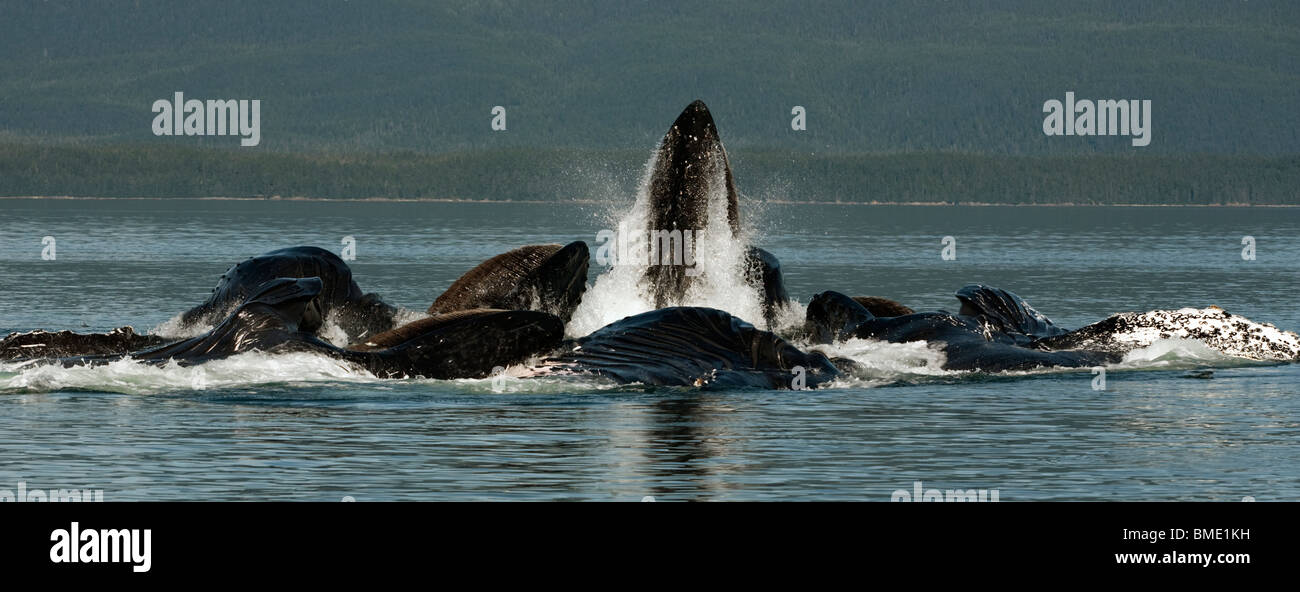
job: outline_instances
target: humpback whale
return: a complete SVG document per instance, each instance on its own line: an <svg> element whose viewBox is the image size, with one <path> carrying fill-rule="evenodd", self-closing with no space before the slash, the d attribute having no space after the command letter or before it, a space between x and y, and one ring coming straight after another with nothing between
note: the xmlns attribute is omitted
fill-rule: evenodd
<svg viewBox="0 0 1300 592"><path fill-rule="evenodd" d="M914 313L916 311L896 301L879 297L863 297L859 296L852 299L860 304L875 316L880 317L889 317L900 316Z"/></svg>
<svg viewBox="0 0 1300 592"><path fill-rule="evenodd" d="M1086 350L1048 351L1028 347L1035 339L1035 331L1056 335L1065 333L1013 294L998 289L974 285L961 289L963 308L957 315L941 311L915 313L892 317L877 317L853 299L841 293L830 291L815 295L808 307L805 332L814 343L830 343L851 338L872 339L897 343L923 341L937 344L945 354L944 369L991 372L1033 369L1043 367L1086 367L1119 361L1123 356L1114 352Z"/></svg>
<svg viewBox="0 0 1300 592"><path fill-rule="evenodd" d="M317 247L299 246L277 250L241 261L223 273L207 300L182 314L181 321L186 325L214 325L268 281L277 278L319 278L322 283L321 295L317 302L323 319L332 316L351 341L394 328L397 309L386 303L373 293L364 294L352 277L352 272L344 261L332 252Z"/></svg>
<svg viewBox="0 0 1300 592"><path fill-rule="evenodd" d="M297 246L276 250L247 259L232 266L222 274L207 300L177 316L183 327L214 327L273 278L316 278L321 282L320 295L314 301L315 311L321 318L334 320L350 342L395 328L398 309L386 303L374 293L364 294L353 279L350 267L332 252L314 246ZM0 360L19 360L49 358L71 358L79 356L119 356L175 341L158 335L139 335L130 327L122 327L102 334L81 334L68 331L53 332L39 331L11 335L0 341Z"/></svg>
<svg viewBox="0 0 1300 592"><path fill-rule="evenodd" d="M994 372L1097 365L1118 362L1130 351L1165 338L1195 339L1230 356L1265 361L1300 361L1300 336L1214 308L1119 314L1076 330L1063 329L1009 290L976 284L958 289L959 312L918 312L891 300L822 291L809 301L803 326L786 337L763 330L721 309L680 305L698 276L682 265L652 265L629 274L653 297L655 310L622 318L572 340L564 340L565 327L585 293L589 262L588 246L579 240L568 244L527 245L492 257L462 275L428 307L428 316L401 325L401 310L360 289L346 263L327 250L306 246L285 248L247 259L227 269L206 301L180 314L179 320L204 332L181 340L138 334L128 326L101 335L38 331L13 334L0 341L0 360L37 364L91 365L126 359L155 364L198 364L247 352L313 352L347 362L382 378L421 377L441 379L485 377L499 366L529 364L532 375L596 375L621 383L704 388L747 387L779 389L823 386L855 370L856 362L801 348L857 339L930 343L944 352L944 369ZM710 231L732 241L743 241L734 176L711 114L702 101L694 101L676 119L656 151L646 184L647 235L653 241L662 232ZM742 280L764 297L762 315L771 328L778 310L791 305L778 258L755 245L740 244ZM341 327L348 343L339 345L322 339L323 327Z"/></svg>
<svg viewBox="0 0 1300 592"><path fill-rule="evenodd" d="M102 364L126 358L158 364L174 361L181 365L192 365L253 351L268 353L313 352L350 362L381 378L480 378L488 375L495 367L516 364L560 346L564 324L552 314L536 311L472 310L426 319L375 337L376 341L355 348L342 349L317 337L327 296L322 279L314 278L274 278L261 285L214 328L199 336L125 354L93 355L61 358L57 361L65 366Z"/></svg>
<svg viewBox="0 0 1300 592"><path fill-rule="evenodd" d="M1283 331L1270 324L1258 323L1215 306L1202 309L1188 308L1176 310L1157 310L1144 313L1122 313L1070 332L1037 340L1030 346L1047 350L1070 349L1085 349L1114 352L1126 352L1138 347L1149 346L1158 339L1193 339L1230 356L1261 361L1300 361L1300 336L1292 332Z"/></svg>
<svg viewBox="0 0 1300 592"><path fill-rule="evenodd" d="M832 290L816 295L808 306L804 334L813 343L831 343L851 338L874 339L897 343L923 341L937 344L946 355L943 369L994 372L1053 367L1083 367L1119 362L1130 350L1149 345L1159 338L1194 339L1229 356L1265 361L1300 361L1300 336L1214 308L1119 314L1073 331L1062 329L1015 294L1005 290L977 284L963 287L956 294L962 306L957 315L943 311L914 313L882 318L874 315L854 299Z"/></svg>
<svg viewBox="0 0 1300 592"><path fill-rule="evenodd" d="M657 150L647 188L650 206L645 235L650 242L646 253L662 252L671 242L667 237L688 243L704 231L723 232L733 240L742 240L736 185L727 154L710 111L703 101L697 99L684 109L666 132ZM764 314L770 326L778 308L788 303L779 263L775 255L750 245L746 253L746 276L752 286L763 296ZM660 264L647 266L644 278L657 309L681 302L695 277L684 264ZM714 216L725 215L725 226L720 219L714 224Z"/></svg>
<svg viewBox="0 0 1300 592"><path fill-rule="evenodd" d="M488 259L460 277L429 307L428 314L435 315L470 309L489 308L516 310L541 310L555 314L565 322L570 319L585 289L589 263L589 250L585 242L576 241L566 245L531 245L518 248Z"/></svg>
<svg viewBox="0 0 1300 592"><path fill-rule="evenodd" d="M773 333L762 330L724 311L701 307L668 307L624 318L575 341L568 350L548 360L550 373L591 373L621 382L664 386L790 388L814 388L835 379L840 373L832 361L820 352L805 353Z"/></svg>
<svg viewBox="0 0 1300 592"><path fill-rule="evenodd" d="M159 365L173 361L185 367L256 350L264 353L313 352L349 362L381 378L482 378L497 368L553 353L550 373L599 374L621 382L686 386L752 386L768 388L814 387L833 379L839 371L822 353L804 353L781 338L720 310L688 307L665 308L619 321L561 348L565 317L571 314L585 287L588 264L587 245L581 241L565 245L531 245L493 257L461 276L429 309L432 316L362 337L344 349L318 337L327 316L342 309L375 327L375 323L356 308L360 292L346 264L329 252L312 247L282 249L243 261L223 275L211 298L183 315L200 323L240 298L209 331L193 337L164 343L160 337L138 335L128 328L94 336L69 332L16 334L0 342L0 349L8 358L68 366L104 364L124 358ZM779 280L779 266L773 257L768 265L751 269L756 281L785 291ZM293 274L253 284L256 279L278 271ZM380 324L391 323L392 314L384 307ZM293 277L318 272L326 277Z"/></svg>
<svg viewBox="0 0 1300 592"><path fill-rule="evenodd" d="M424 318L409 327L397 325L398 308L388 304L374 294L363 294L346 263L329 251L315 247L301 246L281 249L250 258L231 267L220 278L208 299L178 316L184 325L203 327L214 326L265 286L268 281L278 278L316 278L322 283L318 294L312 301L312 311L321 321L332 318L346 333L349 345L364 347L365 343L394 340L398 335L411 335L412 330L433 326ZM536 310L554 313L566 322L579 301L587 281L588 251L585 242L577 241L568 245L533 245L519 248L489 259L458 279L429 309L430 315L441 316L452 312L477 311L475 315L458 315L457 322L469 322L486 310ZM0 361L123 355L178 341L157 335L140 335L131 327L123 327L104 334L83 334L70 331L14 333L0 341ZM312 323L312 334L319 330L321 323Z"/></svg>
<svg viewBox="0 0 1300 592"><path fill-rule="evenodd" d="M162 344L168 341L159 336L137 334L133 327L125 326L101 334L84 334L66 330L53 332L41 330L11 334L0 341L0 361L6 361L91 355L121 354Z"/></svg>

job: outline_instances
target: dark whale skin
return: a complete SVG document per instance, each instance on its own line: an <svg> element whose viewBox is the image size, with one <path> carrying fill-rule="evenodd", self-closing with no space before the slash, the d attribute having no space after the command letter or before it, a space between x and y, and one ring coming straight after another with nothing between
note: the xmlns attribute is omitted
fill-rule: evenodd
<svg viewBox="0 0 1300 592"><path fill-rule="evenodd" d="M323 282L318 278L278 278L268 281L211 330L199 336L126 354L69 357L43 361L70 366L103 364L126 358L156 364L176 363L186 367L253 351L272 353L310 352L326 355L358 365L380 378L483 378L499 366L508 366L555 350L562 343L563 323L554 315L538 311L484 310L463 314L451 322L431 323L427 330L411 330L381 348L358 350L340 348L317 337Z"/></svg>
<svg viewBox="0 0 1300 592"><path fill-rule="evenodd" d="M590 255L588 245L582 241L575 241L566 245L528 245L494 256L462 275L429 307L428 313L434 315L466 310L486 308L510 310L540 310L554 314L567 322L580 302L586 287Z"/></svg>
<svg viewBox="0 0 1300 592"><path fill-rule="evenodd" d="M649 241L656 241L656 232L690 231L694 237L710 226L710 196L722 195L725 200L727 223L732 238L740 241L741 235L737 190L727 154L710 111L703 101L695 100L682 111L665 134L659 145L649 183L650 214L646 230ZM772 327L776 314L789 302L777 257L764 250L749 246L746 255L746 281L763 296L765 321ZM685 266L679 264L649 265L644 275L657 309L681 301L694 279ZM652 244L646 252L655 252Z"/></svg>
<svg viewBox="0 0 1300 592"><path fill-rule="evenodd" d="M942 311L917 313L885 318L876 317L855 300L839 292L829 291L815 295L808 307L804 334L815 343L831 343L849 338L872 339L898 343L924 341L937 344L945 354L944 370L996 372L1021 371L1049 367L1088 367L1115 362L1122 358L1122 353L1086 349L1051 351L1032 347L1038 334L1060 335L1066 333L1014 294L987 286L970 285L959 291L964 314L954 314Z"/></svg>
<svg viewBox="0 0 1300 592"><path fill-rule="evenodd" d="M322 281L321 295L318 302L323 318L333 314L351 342L394 328L397 309L385 303L376 294L365 294L354 280L350 267L338 256L327 250L311 246L296 246L277 250L241 261L223 273L207 300L182 314L181 321L187 325L199 324L215 325L265 283L276 278L318 278Z"/></svg>
<svg viewBox="0 0 1300 592"><path fill-rule="evenodd" d="M34 331L11 334L0 341L0 361L9 361L89 355L122 354L163 344L169 341L159 336L137 334L131 326L125 326L106 333L77 333L70 331Z"/></svg>
<svg viewBox="0 0 1300 592"><path fill-rule="evenodd" d="M775 334L762 330L724 311L701 307L669 307L631 316L610 324L575 342L569 350L549 360L568 372L598 374L622 383L713 388L746 387L773 389L798 388L795 375L801 375L803 387L812 388L833 381L840 373L824 354L803 352Z"/></svg>

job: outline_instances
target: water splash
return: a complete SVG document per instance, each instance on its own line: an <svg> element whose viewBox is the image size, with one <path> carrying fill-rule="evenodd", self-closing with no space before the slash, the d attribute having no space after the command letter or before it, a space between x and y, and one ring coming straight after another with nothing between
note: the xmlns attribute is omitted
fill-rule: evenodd
<svg viewBox="0 0 1300 592"><path fill-rule="evenodd" d="M1229 355L1197 340L1180 338L1155 339L1150 345L1137 348L1127 353L1120 362L1111 366L1117 369L1188 369L1208 365L1219 367L1257 364L1257 361Z"/></svg>
<svg viewBox="0 0 1300 592"><path fill-rule="evenodd" d="M486 378L444 380L420 378L400 379L380 379L362 368L323 354L304 352L273 354L253 351L193 366L182 366L174 361L159 365L124 358L107 364L66 367L56 364L33 364L29 362L0 363L0 395L43 393L63 391L99 392L135 395L181 394L199 396L245 389L277 386L300 387L346 384L388 388L403 384L425 387L435 392L449 386L459 393L475 395L510 394L584 394L625 390L638 391L644 388L636 385L623 385L592 375L545 376L536 372L543 360L539 358L506 368L500 375Z"/></svg>
<svg viewBox="0 0 1300 592"><path fill-rule="evenodd" d="M173 361L161 366L128 359L119 360L103 365L66 367L56 364L32 365L16 364L0 365L0 393L49 392L63 390L79 390L133 394L157 394L181 391L198 391L281 383L305 383L326 381L367 382L380 380L362 369L340 360L312 353L268 354L260 352L251 352L194 366L182 366Z"/></svg>
<svg viewBox="0 0 1300 592"><path fill-rule="evenodd" d="M172 340L188 339L206 333L214 328L212 324L198 323L187 323L182 320L185 313L181 312L150 329L147 333Z"/></svg>
<svg viewBox="0 0 1300 592"><path fill-rule="evenodd" d="M507 368L501 376L478 379L380 379L358 367L325 355L313 353L270 354L250 352L194 366L182 366L173 362L161 366L127 359L96 366L35 365L28 362L0 363L0 395L65 391L90 391L140 395L217 392L270 385L306 386L324 383L342 383L377 386L399 384L425 385L439 391L439 385L450 386L460 393L476 395L509 394L589 394L605 392L641 392L650 387L618 384L592 375L550 375L540 358ZM869 388L899 383L919 384L997 376L1024 376L1086 372L1088 368L1048 368L992 374L981 372L944 370L945 355L937 345L925 342L892 343L876 340L852 339L831 345L796 344L835 357L851 358L861 366L854 374L831 383L828 389ZM1262 362L1227 355L1198 341L1187 339L1160 339L1149 345L1132 350L1120 362L1106 366L1117 371L1179 370L1209 367L1221 368L1258 365Z"/></svg>
<svg viewBox="0 0 1300 592"><path fill-rule="evenodd" d="M823 345L815 348L830 357L841 357L854 360L861 368L855 373L858 378L879 379L892 381L934 377L959 376L962 372L942 369L947 357L941 348L924 341L893 343L877 340L853 338L833 345Z"/></svg>
<svg viewBox="0 0 1300 592"><path fill-rule="evenodd" d="M627 239L620 253L618 234L647 232L652 208L650 192L651 178L659 156L657 152L647 161L632 208L621 214L611 212L605 220L616 238L597 243L594 257L608 259L611 252L618 261L597 278L587 290L566 329L566 335L579 338L619 319L655 309L655 299L643 277L651 255L641 241ZM734 236L728 223L725 168L718 167L716 180L709 185L707 226L694 233L694 279L683 297L669 305L710 307L723 310L765 329L762 311L763 298L758 289L745 280L746 250L752 239L751 233L742 227L740 236Z"/></svg>

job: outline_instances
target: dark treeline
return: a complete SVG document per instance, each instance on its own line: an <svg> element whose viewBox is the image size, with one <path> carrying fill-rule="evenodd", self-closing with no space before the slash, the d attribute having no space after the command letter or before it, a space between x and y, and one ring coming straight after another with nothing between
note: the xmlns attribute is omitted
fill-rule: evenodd
<svg viewBox="0 0 1300 592"><path fill-rule="evenodd" d="M747 0L623 2L596 0L426 2L421 0L235 0L191 3L154 0L55 0L5 3L0 22L0 136L35 143L127 143L153 141L151 104L180 90L189 99L262 99L262 150L316 152L438 152L532 146L584 149L649 149L686 104L699 97L711 106L729 148L827 153L956 151L1001 154L1161 153L1300 154L1300 128L1292 124L1300 107L1300 3L1290 0L1143 2L1108 0L1045 2L1038 0L804 0L755 3ZM1126 138L1044 136L1042 104L1068 91L1083 99L1151 99L1152 145L1135 150ZM490 132L491 107L508 108L508 133ZM794 104L807 108L807 130L794 133L789 125ZM232 146L231 138L205 138L210 146Z"/></svg>
<svg viewBox="0 0 1300 592"><path fill-rule="evenodd" d="M415 152L362 156L319 153L273 153L232 149L186 148L170 145L46 146L12 143L0 144L0 196L191 197L271 197L529 200L608 199L610 194L629 195L640 178L649 152L644 150L508 149L427 154ZM740 190L752 198L796 201L1077 204L1213 204L1300 205L1300 157L1201 155L1125 155L1023 156L933 152L908 153L806 154L740 150L731 154Z"/></svg>

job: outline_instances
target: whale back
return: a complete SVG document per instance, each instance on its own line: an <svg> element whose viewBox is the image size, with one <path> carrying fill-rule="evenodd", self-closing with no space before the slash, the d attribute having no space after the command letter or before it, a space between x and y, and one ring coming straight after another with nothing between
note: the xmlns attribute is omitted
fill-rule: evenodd
<svg viewBox="0 0 1300 592"><path fill-rule="evenodd" d="M503 311L499 309L482 308L476 309L460 310L419 319L383 333L378 334L369 338L362 343L349 345L348 349L356 351L373 351L395 347L422 335L470 319L480 318L485 315Z"/></svg>
<svg viewBox="0 0 1300 592"><path fill-rule="evenodd" d="M103 333L76 333L72 331L34 331L11 334L0 341L0 361L10 361L97 355L124 355L130 352L162 344L167 341L158 336L136 334L132 326L125 326Z"/></svg>
<svg viewBox="0 0 1300 592"><path fill-rule="evenodd" d="M854 296L853 300L864 307L876 317L892 317L901 316L914 313L914 310L896 301L880 297L868 296Z"/></svg>

